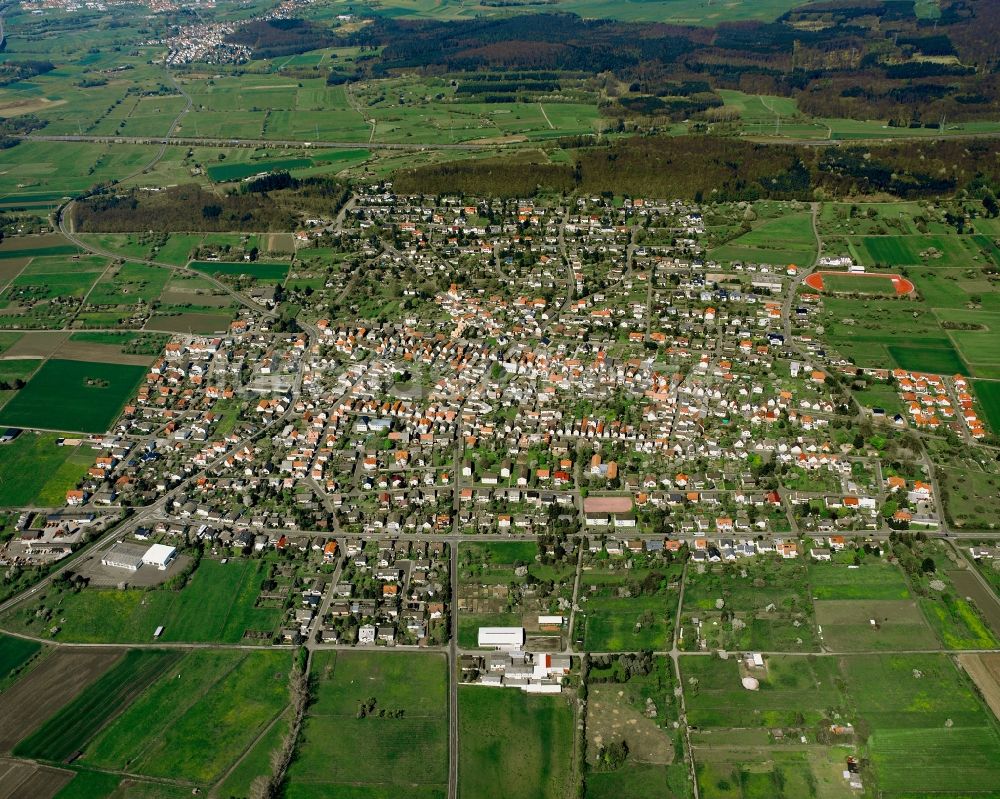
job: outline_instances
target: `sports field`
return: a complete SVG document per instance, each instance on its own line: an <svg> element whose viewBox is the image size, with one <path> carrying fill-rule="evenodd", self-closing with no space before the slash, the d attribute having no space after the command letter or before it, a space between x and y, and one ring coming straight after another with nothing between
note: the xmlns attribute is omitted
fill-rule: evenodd
<svg viewBox="0 0 1000 799"><path fill-rule="evenodd" d="M145 367L105 363L49 359L20 392L0 412L0 424L21 427L99 433L108 431L146 373Z"/></svg>

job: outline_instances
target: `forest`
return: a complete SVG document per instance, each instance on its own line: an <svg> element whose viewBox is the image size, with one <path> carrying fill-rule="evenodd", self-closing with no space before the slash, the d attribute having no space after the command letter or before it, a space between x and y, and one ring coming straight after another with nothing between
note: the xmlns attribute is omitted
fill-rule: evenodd
<svg viewBox="0 0 1000 799"><path fill-rule="evenodd" d="M248 186L248 190L231 192L223 195L215 194L196 184L178 185L154 192L138 189L126 191L105 190L74 203L71 210L71 223L77 232L128 232L146 230L152 217L158 220L157 230L165 232L284 231L295 229L301 216L335 215L350 195L346 186L328 177L316 177L286 180L279 177L271 184L258 180Z"/></svg>
<svg viewBox="0 0 1000 799"><path fill-rule="evenodd" d="M806 148L779 144L759 144L723 137L645 137L626 138L610 146L583 147L570 151L571 164L545 164L543 153L534 158L494 158L420 167L396 172L394 186L401 193L460 193L472 195L520 196L548 192L614 193L635 196L678 197L696 201L778 199L810 200L822 194L839 197L885 195L909 199L950 195L974 185L997 186L1000 181L1000 144L990 140L895 143L861 147Z"/></svg>
<svg viewBox="0 0 1000 799"><path fill-rule="evenodd" d="M331 46L337 41L329 30L302 19L274 19L252 21L242 26L229 36L229 41L247 46L251 49L253 59L266 59L302 53Z"/></svg>
<svg viewBox="0 0 1000 799"><path fill-rule="evenodd" d="M486 91L484 71L570 71L610 75L629 88L604 112L625 116L636 113L664 114L679 118L713 107L713 89L737 89L753 94L773 94L795 97L802 111L817 116L894 120L897 125L945 118L957 121L995 117L1000 110L997 48L982 32L1000 27L1000 4L989 0L941 0L942 16L935 22L916 18L912 1L840 0L809 5L792 11L773 23L724 23L714 28L583 19L571 14L550 12L460 21L415 20L377 16L347 38L351 44L382 51L365 62L366 73L373 78L416 69L428 74L473 73L473 86ZM699 94L676 92L677 88L693 84L704 87Z"/></svg>

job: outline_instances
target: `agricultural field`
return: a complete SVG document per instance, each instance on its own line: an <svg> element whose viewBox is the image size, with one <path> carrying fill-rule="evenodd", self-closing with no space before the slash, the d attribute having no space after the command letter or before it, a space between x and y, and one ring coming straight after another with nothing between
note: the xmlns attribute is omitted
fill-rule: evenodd
<svg viewBox="0 0 1000 799"><path fill-rule="evenodd" d="M93 463L94 451L88 446L60 446L56 443L59 436L48 433L36 434L26 430L14 440L0 446L0 507L20 507L36 505L42 507L60 507L64 505L66 491L73 489L86 474L87 470Z"/></svg>
<svg viewBox="0 0 1000 799"><path fill-rule="evenodd" d="M686 579L678 644L682 650L690 651L702 646L712 649L816 652L819 646L814 620L813 602L809 591L807 565L803 562L761 556L743 563L689 566Z"/></svg>
<svg viewBox="0 0 1000 799"><path fill-rule="evenodd" d="M976 396L979 401L982 413L989 427L995 435L1000 435L1000 382L973 381L972 386Z"/></svg>
<svg viewBox="0 0 1000 799"><path fill-rule="evenodd" d="M859 717L871 731L868 747L879 788L892 796L931 791L960 796L996 784L1000 776L1000 736L982 703L950 658L943 655L886 655L853 657L844 661L841 666ZM924 751L935 753L927 757L914 756Z"/></svg>
<svg viewBox="0 0 1000 799"><path fill-rule="evenodd" d="M173 668L181 658L181 653L152 650L129 650L122 659L85 689L14 749L14 754L31 759L61 762L82 749L91 738L113 717L125 708L136 697L169 669Z"/></svg>
<svg viewBox="0 0 1000 799"><path fill-rule="evenodd" d="M984 649L1000 647L1000 634L993 631L982 614L989 609L978 607L965 590L957 592L952 576L959 565L965 563L941 540L915 541L898 541L892 549L905 571L912 590L919 595L919 604L929 624L946 649Z"/></svg>
<svg viewBox="0 0 1000 799"><path fill-rule="evenodd" d="M194 261L189 264L188 268L214 276L244 276L259 280L282 282L287 276L290 266L286 263L278 263L256 262L251 263L239 262L212 262Z"/></svg>
<svg viewBox="0 0 1000 799"><path fill-rule="evenodd" d="M853 299L838 297L824 297L820 321L824 326L824 338L844 356L854 358L859 366L896 366L907 369L948 375L968 374L968 370L945 330L938 325L932 312L923 307L897 300Z"/></svg>
<svg viewBox="0 0 1000 799"><path fill-rule="evenodd" d="M811 214L806 211L799 211L772 218L765 218L752 226L752 230L710 250L709 257L721 262L767 263L778 266L796 265L802 267L811 265L816 255L816 242L812 227Z"/></svg>
<svg viewBox="0 0 1000 799"><path fill-rule="evenodd" d="M571 600L576 566L576 555L546 564L534 560L539 551L536 542L464 543L459 547L459 645L465 648L476 648L478 639L478 628L484 626L525 626L528 646L550 651L562 649L564 630L544 630L539 627L538 616L548 614L561 615L561 604Z"/></svg>
<svg viewBox="0 0 1000 799"><path fill-rule="evenodd" d="M22 427L89 432L104 432L108 430L146 373L144 367L105 363L49 359L22 390L0 411L0 424Z"/></svg>
<svg viewBox="0 0 1000 799"><path fill-rule="evenodd" d="M34 641L0 634L0 692L5 687L42 652L42 645Z"/></svg>
<svg viewBox="0 0 1000 799"><path fill-rule="evenodd" d="M820 641L825 649L838 652L934 648L938 641L928 626L915 599L911 594L902 571L897 567L875 556L866 556L861 563L850 562L845 555L839 555L836 562L811 562L808 569Z"/></svg>
<svg viewBox="0 0 1000 799"><path fill-rule="evenodd" d="M213 785L288 705L288 674L291 664L290 652L208 649L190 651L147 688L85 748L81 763L95 768L118 769L152 777L164 777L199 786Z"/></svg>
<svg viewBox="0 0 1000 799"><path fill-rule="evenodd" d="M371 157L371 151L361 148L313 151L307 150L297 157L267 158L267 150L259 151L266 156L259 159L241 161L236 153L228 156L225 162L207 166L207 174L214 182L225 182L240 181L259 174L274 171L288 171L296 177L301 177L333 171L339 171L363 163Z"/></svg>
<svg viewBox="0 0 1000 799"><path fill-rule="evenodd" d="M26 610L13 609L7 613L7 623L32 634L48 635L48 624L35 620L34 611L42 609L42 615L58 621L60 629L57 637L61 640L89 643L118 642L150 642L157 627L164 626L161 640L172 642L239 642L247 631L261 634L269 642L282 616L282 608L273 606L258 606L258 598L269 567L264 561L236 559L224 564L207 558L202 560L183 589L125 590L90 588L77 592L53 586Z"/></svg>
<svg viewBox="0 0 1000 799"><path fill-rule="evenodd" d="M143 145L105 144L27 141L17 147L0 151L0 204L16 202L18 208L27 203L37 203L42 206L56 206L64 197L77 195L99 182L116 180L142 169L155 155L156 147ZM57 134L57 129L51 127L46 132ZM75 126L70 132L77 133Z"/></svg>
<svg viewBox="0 0 1000 799"><path fill-rule="evenodd" d="M626 0L620 3L607 0L567 0L559 6L559 11L574 13L589 19L616 19L626 21L663 22L711 26L728 21L758 20L771 21L800 4L794 0L762 0L756 3L749 0L735 0L727 4L708 8L699 0ZM455 0L383 0L380 7L384 13L397 17L427 18L445 20L474 18L481 15L497 15L505 10L488 4L466 3ZM349 0L337 0L331 6L336 9L350 10L352 6ZM547 7L524 6L525 13Z"/></svg>
<svg viewBox="0 0 1000 799"><path fill-rule="evenodd" d="M574 712L566 696L529 695L517 690L484 688L479 686L459 686L459 798L464 799L560 799L571 794L573 778Z"/></svg>
<svg viewBox="0 0 1000 799"><path fill-rule="evenodd" d="M448 748L447 664L439 654L340 652L327 651L315 654L311 672L316 676L315 700L310 706L296 758L289 772L288 798L295 799L340 795L356 786L366 786L365 796L378 797L401 793L421 799L436 799L446 795Z"/></svg>
<svg viewBox="0 0 1000 799"><path fill-rule="evenodd" d="M8 752L20 741L71 700L88 685L99 678L116 664L123 655L122 651L109 648L97 649L76 648L57 650L0 694L0 714L4 719L4 724L0 730L0 752Z"/></svg>
<svg viewBox="0 0 1000 799"><path fill-rule="evenodd" d="M587 568L582 572L578 602L580 607L576 623L583 623L583 646L586 651L601 652L612 652L648 650L661 651L669 648L672 640L682 567L678 564L664 568L630 569Z"/></svg>

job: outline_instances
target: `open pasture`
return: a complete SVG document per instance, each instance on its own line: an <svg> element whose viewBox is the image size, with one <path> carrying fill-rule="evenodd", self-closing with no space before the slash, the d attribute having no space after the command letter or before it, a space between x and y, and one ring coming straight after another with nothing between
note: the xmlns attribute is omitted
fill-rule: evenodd
<svg viewBox="0 0 1000 799"><path fill-rule="evenodd" d="M472 686L459 686L459 725L460 733L459 796L463 799L559 799L571 794L574 713L565 696L531 696L517 690L495 689Z"/></svg>
<svg viewBox="0 0 1000 799"><path fill-rule="evenodd" d="M849 239L850 245L863 264L870 267L896 267L925 265L940 268L965 267L978 249L974 247L966 246L965 240L957 236L937 235L909 235L893 236L855 236Z"/></svg>
<svg viewBox="0 0 1000 799"><path fill-rule="evenodd" d="M850 599L846 600L820 600L815 603L816 620L820 633L820 640L827 649L838 652L865 651L893 651L928 648L933 649L937 644L937 639L925 620L917 603L912 600L871 600Z"/></svg>
<svg viewBox="0 0 1000 799"><path fill-rule="evenodd" d="M756 224L750 232L741 235L718 247L712 249L709 253L713 259L725 262L764 263L783 266L794 264L800 266L811 265L816 256L816 243L812 228L811 214L803 212L792 212L779 217L766 219Z"/></svg>
<svg viewBox="0 0 1000 799"><path fill-rule="evenodd" d="M158 626L164 627L161 640L172 642L239 642L247 630L271 635L279 621L282 609L255 607L267 564L261 561L234 560L225 564L204 558L184 588L179 591L164 589L87 589L77 593L50 588L39 604L52 610L60 620L60 640L91 643L116 642L149 642ZM19 624L37 634L44 634L29 612L9 611L8 623Z"/></svg>
<svg viewBox="0 0 1000 799"><path fill-rule="evenodd" d="M132 773L187 781L204 786L216 781L288 705L288 673L291 663L290 652L272 651L192 650L154 682L88 746L84 753L83 763L102 768L125 769Z"/></svg>
<svg viewBox="0 0 1000 799"><path fill-rule="evenodd" d="M360 784L382 796L382 792L398 791L410 795L437 795L447 784L448 708L446 663L439 654L342 652L322 652L314 656L313 672L317 678L316 701L310 706L297 758L290 769L289 797L333 796ZM358 711L365 702L371 709L363 714Z"/></svg>
<svg viewBox="0 0 1000 799"><path fill-rule="evenodd" d="M43 507L61 507L64 503L66 491L74 488L93 463L93 450L89 447L57 446L57 436L47 433L37 434L25 431L13 441L0 446L0 507L21 507L35 505Z"/></svg>
<svg viewBox="0 0 1000 799"><path fill-rule="evenodd" d="M104 363L52 359L47 361L22 390L0 412L0 424L23 427L98 433L107 431L146 373L144 367Z"/></svg>
<svg viewBox="0 0 1000 799"><path fill-rule="evenodd" d="M858 565L836 562L811 561L807 570L814 600L908 600L910 595L904 576L898 567L876 558L868 558Z"/></svg>

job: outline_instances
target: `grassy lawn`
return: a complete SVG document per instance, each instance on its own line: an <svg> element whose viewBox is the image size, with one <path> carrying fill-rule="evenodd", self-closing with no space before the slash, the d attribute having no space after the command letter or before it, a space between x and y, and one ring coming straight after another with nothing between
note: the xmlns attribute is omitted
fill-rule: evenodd
<svg viewBox="0 0 1000 799"><path fill-rule="evenodd" d="M288 702L287 677L292 656L287 652L272 651L196 650L189 653L166 674L146 689L126 711L105 728L85 751L83 762L98 768L125 769L133 773L192 781L204 785L212 784L241 755L246 748L284 709Z"/></svg>
<svg viewBox="0 0 1000 799"><path fill-rule="evenodd" d="M105 363L49 359L20 392L0 411L0 424L13 426L100 433L108 430L146 373L145 367Z"/></svg>
<svg viewBox="0 0 1000 799"><path fill-rule="evenodd" d="M489 799L496 797L506 799L560 799L571 794L573 772L572 753L575 715L566 696L532 696L516 690L461 686L459 692L460 755L459 770L459 796L463 799Z"/></svg>
<svg viewBox="0 0 1000 799"><path fill-rule="evenodd" d="M150 684L181 659L180 653L151 650L130 650L122 659L78 695L15 748L15 754L30 758L61 762L80 750L106 722L123 709Z"/></svg>
<svg viewBox="0 0 1000 799"><path fill-rule="evenodd" d="M288 799L319 796L364 796L400 795L426 797L444 796L447 781L448 711L446 662L439 654L345 652L319 652L314 658L312 672L316 678L315 701L310 707L296 759L289 771ZM358 710L365 702L370 709L362 715Z"/></svg>

